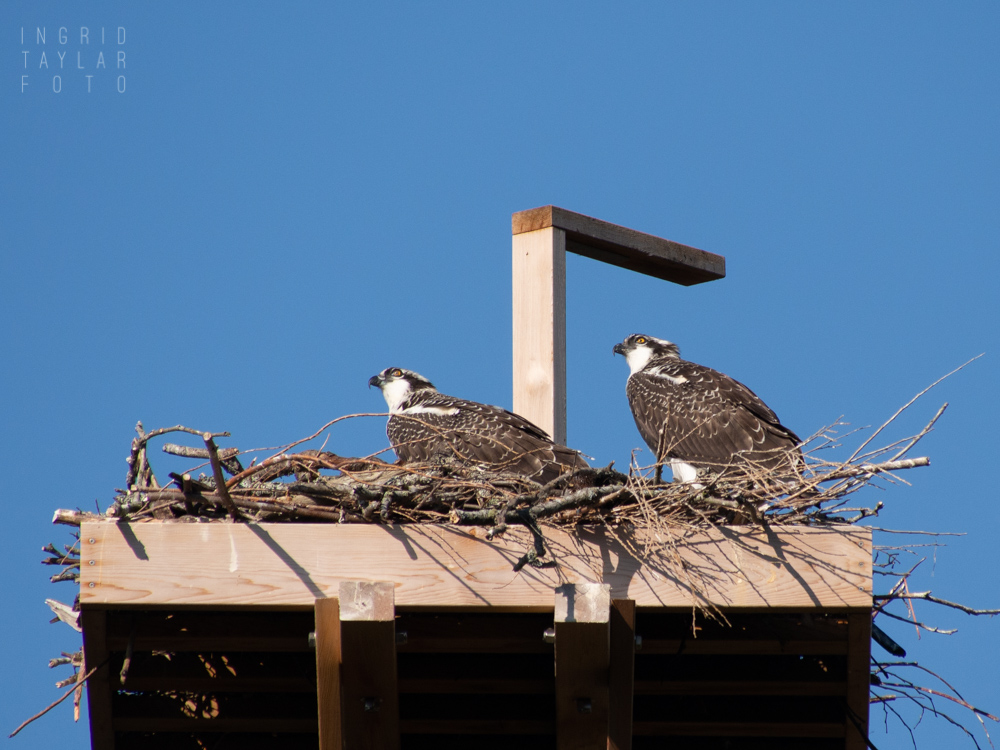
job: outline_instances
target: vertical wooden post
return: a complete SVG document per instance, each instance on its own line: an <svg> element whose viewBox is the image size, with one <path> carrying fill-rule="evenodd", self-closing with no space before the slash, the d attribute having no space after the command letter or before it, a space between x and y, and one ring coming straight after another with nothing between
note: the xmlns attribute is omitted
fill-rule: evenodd
<svg viewBox="0 0 1000 750"><path fill-rule="evenodd" d="M547 431L557 442L566 444L565 278L565 253L569 252L687 286L725 277L725 258L721 256L549 205L512 214L513 254L513 337L514 410Z"/></svg>
<svg viewBox="0 0 1000 750"><path fill-rule="evenodd" d="M81 625L83 632L85 667L88 671L99 665L102 665L87 681L87 696L92 750L113 750L115 746L115 735L112 722L112 690L109 666L106 662L109 654L107 648L107 618L106 611L83 607L81 613Z"/></svg>
<svg viewBox="0 0 1000 750"><path fill-rule="evenodd" d="M611 601L610 620L609 718L608 750L632 750L632 727L634 684L635 632L635 601L628 599L615 599Z"/></svg>
<svg viewBox="0 0 1000 750"><path fill-rule="evenodd" d="M552 226L512 235L513 289L513 410L547 431L556 442L566 444L566 361L565 300L566 234L564 230Z"/></svg>
<svg viewBox="0 0 1000 750"><path fill-rule="evenodd" d="M555 590L555 641L557 750L589 750L607 747L609 726L609 670L610 648L609 627L610 605L610 586L606 584L581 583L562 585Z"/></svg>
<svg viewBox="0 0 1000 750"><path fill-rule="evenodd" d="M315 608L315 622L319 743L320 750L343 750L342 727L341 684L341 630L339 602L337 598L316 599Z"/></svg>
<svg viewBox="0 0 1000 750"><path fill-rule="evenodd" d="M847 697L846 737L845 750L865 750L868 746L867 742L869 718L871 629L872 623L870 610L848 614Z"/></svg>
<svg viewBox="0 0 1000 750"><path fill-rule="evenodd" d="M394 587L391 582L341 582L339 592L342 661L341 676L343 715L343 738L345 747L362 750L394 750L400 747L395 639Z"/></svg>

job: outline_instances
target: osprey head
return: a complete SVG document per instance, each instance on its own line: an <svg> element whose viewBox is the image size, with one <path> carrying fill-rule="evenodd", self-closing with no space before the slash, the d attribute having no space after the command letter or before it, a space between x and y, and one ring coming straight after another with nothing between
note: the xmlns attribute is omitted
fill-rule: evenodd
<svg viewBox="0 0 1000 750"><path fill-rule="evenodd" d="M653 359L664 357L679 358L679 348L672 342L643 334L631 334L625 338L623 342L616 344L613 348L613 353L621 354L625 357L630 368L630 375L643 369Z"/></svg>
<svg viewBox="0 0 1000 750"><path fill-rule="evenodd" d="M423 389L435 390L431 382L416 372L400 368L392 367L385 369L378 374L370 378L368 382L369 388L373 385L378 386L382 392L391 413L395 413L399 411L403 402L415 391Z"/></svg>

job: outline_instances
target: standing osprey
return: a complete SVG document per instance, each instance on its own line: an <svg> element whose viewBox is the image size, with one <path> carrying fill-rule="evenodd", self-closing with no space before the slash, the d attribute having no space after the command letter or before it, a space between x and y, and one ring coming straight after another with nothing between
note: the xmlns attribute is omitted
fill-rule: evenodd
<svg viewBox="0 0 1000 750"><path fill-rule="evenodd" d="M674 343L643 334L632 334L613 348L613 353L625 355L631 371L625 388L639 433L660 462L669 463L677 480L693 483L699 467L720 469L741 463L763 469L797 465L801 459L800 440L792 431L781 425L776 415L746 386L722 373L680 358L678 348Z"/></svg>
<svg viewBox="0 0 1000 750"><path fill-rule="evenodd" d="M375 385L380 388L389 408L390 415L387 425L387 435L401 462L426 461L443 457L454 457L467 464L481 464L494 471L505 471L525 475L543 484L573 469L589 467L577 451L554 443L543 430L520 416L498 407L456 398L439 393L427 379L414 372L399 368L387 368L369 380L369 386Z"/></svg>

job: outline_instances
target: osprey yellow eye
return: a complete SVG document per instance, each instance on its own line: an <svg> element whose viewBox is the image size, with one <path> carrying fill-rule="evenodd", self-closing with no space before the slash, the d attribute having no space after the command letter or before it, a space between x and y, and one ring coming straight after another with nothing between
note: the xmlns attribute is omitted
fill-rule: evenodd
<svg viewBox="0 0 1000 750"><path fill-rule="evenodd" d="M400 377L402 376L402 372L400 369L396 368L390 373L392 377Z"/></svg>
<svg viewBox="0 0 1000 750"><path fill-rule="evenodd" d="M636 343L640 345L645 344L647 340L646 341L646 337L640 336L636 338Z"/></svg>

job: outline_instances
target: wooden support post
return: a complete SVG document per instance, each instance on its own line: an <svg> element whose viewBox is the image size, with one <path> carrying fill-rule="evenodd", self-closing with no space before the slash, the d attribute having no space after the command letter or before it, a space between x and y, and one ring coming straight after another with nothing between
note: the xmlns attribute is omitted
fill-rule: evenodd
<svg viewBox="0 0 1000 750"><path fill-rule="evenodd" d="M562 750L578 750L607 747L609 734L609 670L610 648L609 624L610 614L610 586L606 584L582 583L562 585L555 591L555 642L557 749Z"/></svg>
<svg viewBox="0 0 1000 750"><path fill-rule="evenodd" d="M847 707L845 743L845 750L865 750L867 746L869 716L871 629L872 623L870 610L848 614L847 692Z"/></svg>
<svg viewBox="0 0 1000 750"><path fill-rule="evenodd" d="M115 736L112 721L112 688L108 660L106 615L106 611L87 608L83 608L81 614L81 624L83 632L85 667L88 671L96 666L102 665L87 681L87 700L91 731L91 750L113 750L115 746Z"/></svg>
<svg viewBox="0 0 1000 750"><path fill-rule="evenodd" d="M319 746L320 750L343 750L342 725L341 682L341 629L339 599L335 598L316 599L315 610L315 645L316 651Z"/></svg>
<svg viewBox="0 0 1000 750"><path fill-rule="evenodd" d="M395 637L394 588L392 582L373 582L345 581L339 585L339 600L342 658L341 674L344 746L351 749L392 750L400 747Z"/></svg>
<svg viewBox="0 0 1000 750"><path fill-rule="evenodd" d="M628 599L615 599L611 601L610 620L609 718L608 750L631 750L634 682L635 634L635 601Z"/></svg>
<svg viewBox="0 0 1000 750"><path fill-rule="evenodd" d="M513 409L548 432L556 442L566 444L565 273L565 253L569 252L683 285L697 284L725 277L725 258L721 256L550 205L512 214L513 256Z"/></svg>
<svg viewBox="0 0 1000 750"><path fill-rule="evenodd" d="M557 443L566 444L565 254L566 240L565 231L551 226L539 230L513 235L513 410L544 429Z"/></svg>

